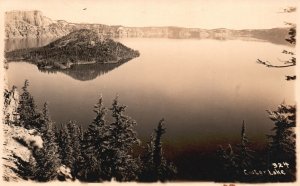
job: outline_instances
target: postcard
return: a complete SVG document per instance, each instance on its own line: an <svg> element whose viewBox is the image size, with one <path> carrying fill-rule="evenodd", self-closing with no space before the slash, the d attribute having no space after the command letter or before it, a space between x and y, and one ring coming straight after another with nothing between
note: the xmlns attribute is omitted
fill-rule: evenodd
<svg viewBox="0 0 300 186"><path fill-rule="evenodd" d="M2 106L2 177L4 184L23 183L59 183L64 184L93 183L166 183L170 184L189 183L220 185L267 184L283 183L293 186L298 179L296 158L296 81L296 43L297 1L250 0L244 1L193 0L189 1L179 0L146 1L130 0L107 0L41 1L1 0L3 53L2 86L3 93Z"/></svg>

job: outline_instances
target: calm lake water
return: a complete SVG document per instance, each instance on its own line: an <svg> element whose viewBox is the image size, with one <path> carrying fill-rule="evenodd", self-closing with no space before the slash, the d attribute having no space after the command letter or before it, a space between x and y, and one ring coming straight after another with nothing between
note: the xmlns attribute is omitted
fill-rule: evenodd
<svg viewBox="0 0 300 186"><path fill-rule="evenodd" d="M273 125L267 114L266 109L275 109L281 102L294 103L294 82L285 81L285 75L293 74L295 69L270 69L256 63L257 57L263 60L276 61L286 56L280 54L282 50L289 47L264 42L246 41L191 40L149 39L128 38L119 40L124 44L141 52L140 57L119 65L92 65L76 66L70 70L47 73L39 71L35 65L23 62L11 62L7 71L10 86L15 85L20 89L27 78L30 83L30 89L40 109L44 102L48 101L52 118L57 124L64 123L70 120L75 120L85 127L94 119L93 106L102 93L106 107L110 107L113 99L118 93L120 102L128 106L127 114L137 121L136 129L140 138L143 140L147 140L160 119L165 117L167 132L164 138L164 142L167 148L167 153L175 156L176 152L180 152L192 149L216 149L217 144L226 144L235 142L239 140L242 121L245 120L248 136L253 143L264 144L266 140L265 134L269 133ZM12 47L19 48L23 46L42 45L43 41L35 44L25 44L21 42L13 42ZM6 46L8 51L10 47L9 41Z"/></svg>

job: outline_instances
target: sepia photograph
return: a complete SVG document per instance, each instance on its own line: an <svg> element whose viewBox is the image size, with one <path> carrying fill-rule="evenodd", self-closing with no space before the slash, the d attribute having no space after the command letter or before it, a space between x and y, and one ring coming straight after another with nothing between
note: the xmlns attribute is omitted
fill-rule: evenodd
<svg viewBox="0 0 300 186"><path fill-rule="evenodd" d="M292 0L87 0L1 0L1 39L3 58L1 62L1 87L2 91L1 136L2 153L1 158L1 176L4 184L33 182L40 183L105 183L109 182L126 183L214 183L218 185L281 183L295 184L298 179L296 159L296 25L299 21L297 14L299 1Z"/></svg>

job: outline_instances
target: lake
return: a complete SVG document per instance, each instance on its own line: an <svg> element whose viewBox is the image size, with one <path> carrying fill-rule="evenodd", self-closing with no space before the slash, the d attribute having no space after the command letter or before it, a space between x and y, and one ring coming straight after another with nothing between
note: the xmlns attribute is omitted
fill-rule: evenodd
<svg viewBox="0 0 300 186"><path fill-rule="evenodd" d="M15 85L20 89L23 85L25 79L29 80L30 85L29 89L34 97L39 108L42 108L43 102L48 101L52 120L58 124L65 123L70 120L75 120L85 128L94 119L93 106L101 94L106 106L110 107L113 100L117 94L121 103L127 105L127 114L137 121L136 129L141 140L147 140L161 118L165 118L167 131L164 140L167 155L176 159L177 155L195 152L215 151L218 144L236 143L239 139L243 119L246 124L246 132L248 137L257 147L262 146L266 143L266 134L270 133L273 126L272 121L268 118L267 109L274 109L282 102L295 103L295 81L285 81L285 75L294 74L295 68L277 69L267 68L256 63L257 58L270 61L276 61L287 58L281 53L283 49L293 49L286 46L265 42L232 40L223 41L218 40L124 38L118 40L132 49L140 50L140 57L119 65L90 65L76 66L70 70L51 72L42 72L33 64L22 62L10 62L7 74L9 81L9 86ZM23 42L12 42L13 49L34 45L39 46L46 43L27 44ZM10 45L8 41L5 49L10 50Z"/></svg>

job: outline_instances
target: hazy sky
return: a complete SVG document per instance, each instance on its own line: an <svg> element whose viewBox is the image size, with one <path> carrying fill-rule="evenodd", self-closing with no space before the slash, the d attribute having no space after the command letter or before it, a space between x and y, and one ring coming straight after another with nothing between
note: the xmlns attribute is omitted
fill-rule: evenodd
<svg viewBox="0 0 300 186"><path fill-rule="evenodd" d="M265 28L280 27L284 26L284 21L291 21L295 22L296 14L287 14L277 13L289 6L294 6L300 1L296 0L71 0L0 0L2 8L6 10L41 10L45 16L55 20L62 19L71 22L76 22L99 23L111 25L142 26L175 26L205 28L230 28L234 29L253 28Z"/></svg>

